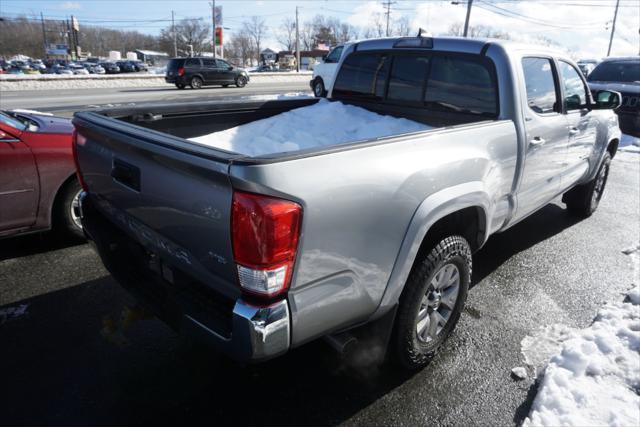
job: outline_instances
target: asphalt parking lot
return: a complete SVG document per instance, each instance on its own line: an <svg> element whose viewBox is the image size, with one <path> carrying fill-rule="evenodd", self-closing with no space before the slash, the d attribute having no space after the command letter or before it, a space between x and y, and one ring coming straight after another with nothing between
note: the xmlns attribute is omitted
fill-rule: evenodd
<svg viewBox="0 0 640 427"><path fill-rule="evenodd" d="M590 218L579 222L567 214L559 199L508 231L495 236L474 257L473 285L460 324L441 352L427 368L410 376L391 368L347 367L324 342L312 343L275 360L256 366L240 366L179 336L154 318L140 319L123 332L114 332L114 327L133 301L113 282L87 244L67 241L49 233L2 240L0 244L0 396L3 425L81 425L162 424L192 421L207 425L247 424L364 425L518 425L527 414L536 385L533 379L516 382L510 376L511 368L522 365L519 341L538 327L558 322L577 327L588 326L602 302L618 300L634 279L631 260L620 251L637 243L640 235L640 155L621 152L614 160L606 192L598 211Z"/></svg>

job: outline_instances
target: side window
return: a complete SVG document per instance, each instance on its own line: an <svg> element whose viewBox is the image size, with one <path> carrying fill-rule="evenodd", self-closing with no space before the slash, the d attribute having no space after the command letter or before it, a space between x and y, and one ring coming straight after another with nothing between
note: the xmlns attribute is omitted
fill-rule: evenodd
<svg viewBox="0 0 640 427"><path fill-rule="evenodd" d="M587 101L586 92L584 84L577 70L572 66L570 64L563 61L559 61L560 72L564 89L564 104L567 111L580 109L587 105Z"/></svg>
<svg viewBox="0 0 640 427"><path fill-rule="evenodd" d="M213 59L202 59L203 66L207 68L215 68L216 66L216 61Z"/></svg>
<svg viewBox="0 0 640 427"><path fill-rule="evenodd" d="M200 60L196 58L190 58L185 61L185 67L199 67L200 65Z"/></svg>
<svg viewBox="0 0 640 427"><path fill-rule="evenodd" d="M217 66L217 67L222 69L226 69L230 68L230 65L226 62L222 60L216 60Z"/></svg>
<svg viewBox="0 0 640 427"><path fill-rule="evenodd" d="M428 68L428 57L420 56L408 56L400 55L394 57L389 83L387 99L391 100L421 102L423 94L423 86L426 79Z"/></svg>
<svg viewBox="0 0 640 427"><path fill-rule="evenodd" d="M494 115L498 113L496 84L489 71L488 67L478 61L455 57L435 56L431 60L430 71L426 86L425 101L430 108L446 111L452 111L468 113Z"/></svg>
<svg viewBox="0 0 640 427"><path fill-rule="evenodd" d="M363 53L365 54L352 54L348 56L341 67L334 86L333 94L338 96L359 98L380 99L384 98L384 92L389 66L389 61L387 55Z"/></svg>
<svg viewBox="0 0 640 427"><path fill-rule="evenodd" d="M550 60L546 58L539 58L529 57L522 59L522 63L524 74L527 97L527 102L530 109L537 113L550 113L558 110L556 106L557 96L552 65Z"/></svg>
<svg viewBox="0 0 640 427"><path fill-rule="evenodd" d="M341 54L344 47L345 46L339 46L335 48L334 48L325 59L325 63L338 63L340 59Z"/></svg>

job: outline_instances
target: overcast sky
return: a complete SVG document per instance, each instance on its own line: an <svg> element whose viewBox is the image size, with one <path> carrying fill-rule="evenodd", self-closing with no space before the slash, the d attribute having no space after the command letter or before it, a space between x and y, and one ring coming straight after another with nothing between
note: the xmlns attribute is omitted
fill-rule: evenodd
<svg viewBox="0 0 640 427"><path fill-rule="evenodd" d="M474 0L471 16L471 25L483 25L507 32L514 37L525 41L539 35L544 35L560 43L577 58L606 56L616 0ZM113 28L132 29L157 35L161 29L170 25L171 11L175 10L177 20L186 17L201 17L207 21L211 20L210 0L108 0L72 0L68 1L46 0L0 0L0 15L15 16L22 14L39 16L40 12L50 19L63 19L73 14L80 19L80 25L101 25ZM336 17L359 27L367 26L371 21L371 16L384 11L381 1L299 0L295 1L269 0L217 0L216 4L223 6L223 25L229 28L224 35L231 38L240 28L243 20L253 15L264 17L273 35L284 18L295 18L295 8L299 5L300 21L310 20L316 14ZM397 0L391 7L392 20L404 16L409 18L414 33L420 26L435 35L445 33L451 24L465 22L466 0L460 0L457 5L442 0L418 1ZM612 51L612 56L637 55L639 50L640 0L621 0ZM265 44L277 51L280 47L271 35Z"/></svg>

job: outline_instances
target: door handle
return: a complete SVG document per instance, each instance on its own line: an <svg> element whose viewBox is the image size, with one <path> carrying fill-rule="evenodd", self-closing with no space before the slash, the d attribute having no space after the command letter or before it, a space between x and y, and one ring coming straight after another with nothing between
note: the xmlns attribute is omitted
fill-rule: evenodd
<svg viewBox="0 0 640 427"><path fill-rule="evenodd" d="M537 136L538 137L534 137L530 142L530 145L535 146L537 146L542 145L546 143L546 140L542 138Z"/></svg>
<svg viewBox="0 0 640 427"><path fill-rule="evenodd" d="M575 135L579 133L580 132L578 128L574 127L573 127L569 129L569 134L571 135Z"/></svg>

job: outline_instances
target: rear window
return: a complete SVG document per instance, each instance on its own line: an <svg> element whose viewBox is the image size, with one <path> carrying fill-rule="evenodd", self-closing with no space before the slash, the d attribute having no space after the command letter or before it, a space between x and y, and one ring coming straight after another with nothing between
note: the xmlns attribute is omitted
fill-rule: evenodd
<svg viewBox="0 0 640 427"><path fill-rule="evenodd" d="M435 111L453 112L494 116L498 115L498 104L497 85L489 64L479 58L455 54L450 55L433 53L414 55L406 54L354 53L345 59L335 82L333 96L341 98L365 98L379 100L383 99L393 103L419 105Z"/></svg>
<svg viewBox="0 0 640 427"><path fill-rule="evenodd" d="M497 114L497 96L494 83L489 70L481 63L465 59L441 56L432 57L431 71L428 78L425 99L426 104L435 109L484 114Z"/></svg>
<svg viewBox="0 0 640 427"><path fill-rule="evenodd" d="M587 79L589 81L624 82L625 83L640 83L640 61L607 61L599 64L590 74Z"/></svg>
<svg viewBox="0 0 640 427"><path fill-rule="evenodd" d="M389 81L387 99L391 100L420 102L423 98L424 90L424 85L427 75L429 58L424 56L396 56L393 61L392 69Z"/></svg>
<svg viewBox="0 0 640 427"><path fill-rule="evenodd" d="M344 61L334 87L334 94L340 95L348 97L374 99L383 99L389 64L387 55L375 54L368 54L364 55L351 55Z"/></svg>
<svg viewBox="0 0 640 427"><path fill-rule="evenodd" d="M167 70L171 71L175 71L179 68L183 66L184 60L185 59L171 59L168 64L167 66Z"/></svg>

